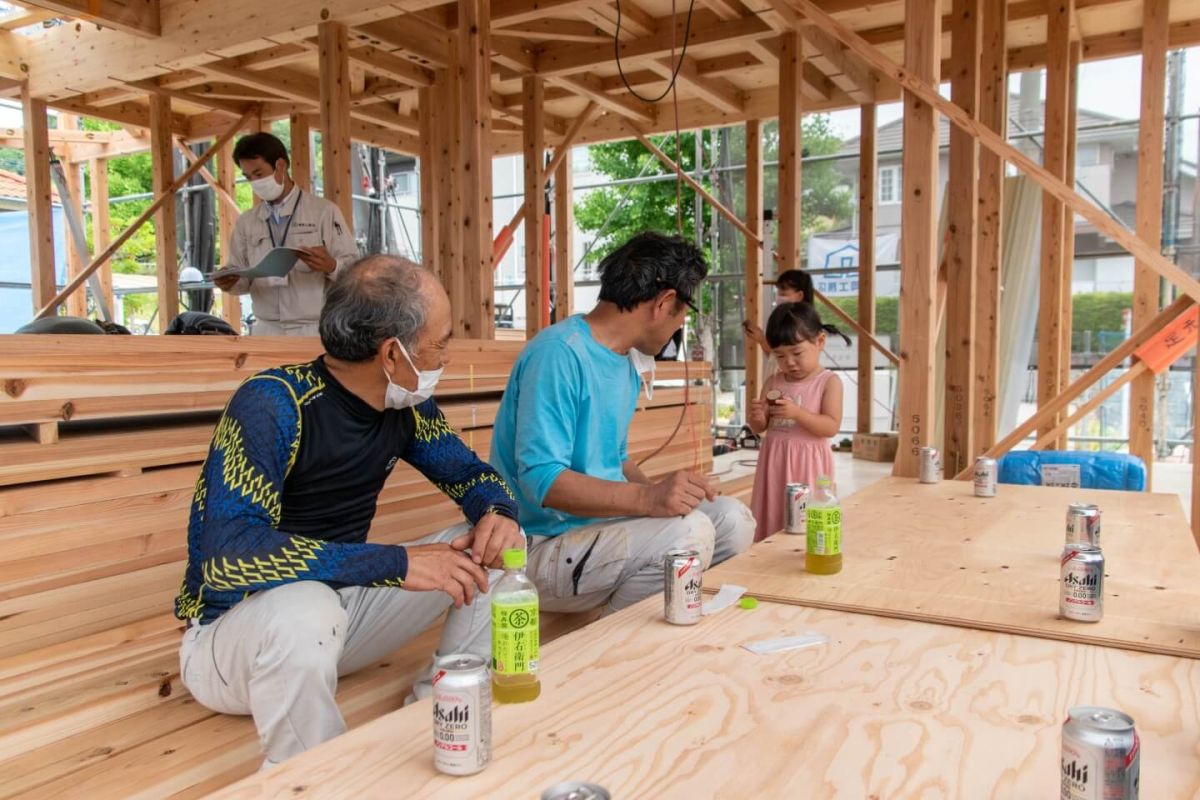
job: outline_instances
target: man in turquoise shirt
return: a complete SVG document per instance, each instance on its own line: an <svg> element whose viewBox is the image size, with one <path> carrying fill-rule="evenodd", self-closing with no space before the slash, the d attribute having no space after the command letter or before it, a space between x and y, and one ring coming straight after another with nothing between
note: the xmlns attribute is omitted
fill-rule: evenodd
<svg viewBox="0 0 1200 800"><path fill-rule="evenodd" d="M647 386L653 381L653 357L681 327L708 268L702 252L678 238L643 232L609 255L600 265L601 285L598 305L588 314L571 317L539 334L520 355L512 371L494 426L491 461L515 493L530 546L527 572L538 586L543 609L559 611L580 611L603 605L607 614L662 591L664 554L678 548L698 549L705 567L743 551L752 541L756 523L744 503L718 496L704 475L682 469L652 483L628 456L628 432L644 375Z"/></svg>

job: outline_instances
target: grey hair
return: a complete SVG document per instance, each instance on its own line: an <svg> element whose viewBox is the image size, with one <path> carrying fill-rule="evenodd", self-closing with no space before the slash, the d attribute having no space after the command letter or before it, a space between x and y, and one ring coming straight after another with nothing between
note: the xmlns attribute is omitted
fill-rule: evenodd
<svg viewBox="0 0 1200 800"><path fill-rule="evenodd" d="M319 322L320 338L327 353L337 359L349 362L362 362L372 359L377 353L380 344L395 337L412 353L426 322L427 282L434 276L425 268L407 259L388 255L369 255L346 268L329 289Z"/></svg>

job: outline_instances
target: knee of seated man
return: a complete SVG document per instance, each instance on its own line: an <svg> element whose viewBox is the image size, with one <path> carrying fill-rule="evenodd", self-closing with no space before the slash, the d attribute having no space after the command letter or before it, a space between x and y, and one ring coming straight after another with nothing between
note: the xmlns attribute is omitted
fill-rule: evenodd
<svg viewBox="0 0 1200 800"><path fill-rule="evenodd" d="M337 592L325 584L317 581L302 581L267 591L263 599L269 601L263 648L274 650L287 659L290 666L322 668L331 665L335 666L343 648L348 619Z"/></svg>
<svg viewBox="0 0 1200 800"><path fill-rule="evenodd" d="M677 519L668 529L669 549L693 549L698 550L704 569L711 563L716 539L716 532L712 521L708 516L697 510Z"/></svg>
<svg viewBox="0 0 1200 800"><path fill-rule="evenodd" d="M719 497L713 501L711 515L716 531L718 550L734 554L744 552L753 542L756 526L756 521L750 509L741 501L731 497Z"/></svg>

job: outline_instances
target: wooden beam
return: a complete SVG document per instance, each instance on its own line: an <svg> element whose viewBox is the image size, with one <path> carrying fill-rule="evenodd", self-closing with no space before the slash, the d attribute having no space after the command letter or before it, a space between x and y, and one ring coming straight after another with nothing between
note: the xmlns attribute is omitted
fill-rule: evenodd
<svg viewBox="0 0 1200 800"><path fill-rule="evenodd" d="M523 138L524 146L523 169L524 174L525 266L526 339L532 339L544 326L543 311L548 307L550 287L546 285L543 264L546 257L542 232L545 201L545 156L543 110L543 79L537 75L523 78Z"/></svg>
<svg viewBox="0 0 1200 800"><path fill-rule="evenodd" d="M876 320L875 243L875 221L877 154L877 120L875 103L861 105L860 114L858 211L858 272L859 280L857 321L868 331L874 333ZM870 343L864 336L858 337L858 374L857 429L858 433L871 433L874 405L874 357Z"/></svg>
<svg viewBox="0 0 1200 800"><path fill-rule="evenodd" d="M1164 125L1166 60L1169 2L1165 0L1143 0L1141 93L1138 135L1136 230L1140 238L1160 251L1162 234ZM1154 374L1144 374L1133 381L1130 392L1129 453L1145 461L1148 488L1152 477L1155 452L1154 431L1156 380ZM1138 259L1134 271L1133 326L1138 327L1157 314L1160 296L1160 278L1148 264Z"/></svg>
<svg viewBox="0 0 1200 800"><path fill-rule="evenodd" d="M492 28L517 25L550 17L557 17L569 15L577 9L594 4L597 0L496 0L492 9Z"/></svg>
<svg viewBox="0 0 1200 800"><path fill-rule="evenodd" d="M703 76L700 72L695 60L690 57L683 57L677 75L679 84L696 96L717 108L732 113L738 113L744 109L745 101L743 92L727 79ZM664 78L669 79L674 73L676 63L667 58L645 62L647 66Z"/></svg>
<svg viewBox="0 0 1200 800"><path fill-rule="evenodd" d="M336 22L324 22L318 25L320 85L320 113L321 117L324 197L339 207L347 224L352 230L354 225L351 172L352 152L349 126L350 108L350 83L346 26Z"/></svg>
<svg viewBox="0 0 1200 800"><path fill-rule="evenodd" d="M1061 391L1063 336L1061 310L1065 294L1069 296L1070 288L1065 282L1065 267L1063 245L1066 211L1062 200L1045 192L1042 199L1041 260L1038 325L1038 404L1040 408ZM1073 0L1055 0L1050 3L1047 27L1048 53L1046 84L1043 167L1059 180L1065 179L1068 114L1070 28L1073 15ZM1043 433L1057 426L1057 418L1047 420L1039 432Z"/></svg>
<svg viewBox="0 0 1200 800"><path fill-rule="evenodd" d="M801 246L802 190L801 186L802 134L802 119L800 85L802 80L803 52L801 36L794 30L780 35L779 92L778 197L775 217L778 221L778 249L783 259L778 271L799 269L801 265Z"/></svg>
<svg viewBox="0 0 1200 800"><path fill-rule="evenodd" d="M44 9L64 16L91 21L101 26L142 37L160 37L162 30L159 8L159 0L136 0L126 3L115 0L22 0L27 5Z"/></svg>
<svg viewBox="0 0 1200 800"><path fill-rule="evenodd" d="M989 149L981 148L979 154L979 199L976 298L974 336L975 385L973 399L974 439L974 455L978 456L994 444L997 436L997 402L999 390L999 348L998 323L1001 293L1002 229L1005 169L1003 159ZM983 36L979 67L980 87L979 122L1001 137L1007 139L1007 82L1006 53L1007 0L983 0L981 25Z"/></svg>
<svg viewBox="0 0 1200 800"><path fill-rule="evenodd" d="M110 222L108 159L98 158L89 162L93 240L92 253L98 253L108 248L111 239ZM104 301L107 307L115 312L111 263L105 263L100 269L99 280Z"/></svg>
<svg viewBox="0 0 1200 800"><path fill-rule="evenodd" d="M65 211L69 206L71 213L83 220L83 193L81 165L60 159L60 165L63 170L65 184L67 188L66 197L59 197ZM64 237L66 249L67 275L72 277L80 272L86 264L86 259L80 256L77 244L74 240L73 229L69 225ZM84 287L67 298L67 313L73 317L87 318L87 292ZM78 117L70 114L60 113L58 117L58 129L64 131L78 131ZM83 245L85 254L88 248L85 240Z"/></svg>
<svg viewBox="0 0 1200 800"><path fill-rule="evenodd" d="M762 324L763 314L763 251L762 238L764 191L762 124L759 120L751 120L746 123L745 133L746 141L745 196L746 224L758 240L748 236L745 240L744 314L746 321L756 326ZM763 354L758 342L745 337L745 397L747 402L758 399L761 395L763 375Z"/></svg>
<svg viewBox="0 0 1200 800"><path fill-rule="evenodd" d="M554 172L554 218L555 310L555 319L560 322L572 314L574 305L574 264L573 241L574 228L573 173L571 160L568 156L571 146L566 144L563 157Z"/></svg>
<svg viewBox="0 0 1200 800"><path fill-rule="evenodd" d="M115 252L139 230L142 225L159 211L162 206L174 197L175 193L193 177L214 150L210 150L195 164L189 167L165 190L157 195L148 207L102 252L93 261L80 275L69 281L62 291L55 295L35 313L35 318L43 318L52 314L69 294L78 289L92 273L112 257ZM214 148L219 148L231 140L238 132L244 128L255 114L255 110L251 109L240 119L236 121L218 138Z"/></svg>
<svg viewBox="0 0 1200 800"><path fill-rule="evenodd" d="M169 323L179 314L179 257L177 245L175 191L170 188L175 184L174 165L174 146L170 122L171 116L170 98L162 95L150 95L147 99L150 106L152 182L154 194L163 198L155 217L156 272L158 309L156 318L159 334L165 333Z"/></svg>
<svg viewBox="0 0 1200 800"><path fill-rule="evenodd" d="M439 215L441 211L440 184L439 172L446 167L437 158L437 143L438 127L436 116L440 99L435 99L432 88L419 89L418 114L421 122L419 166L421 225L421 246L422 264L441 278L438 258Z"/></svg>
<svg viewBox="0 0 1200 800"><path fill-rule="evenodd" d="M567 75L551 79L552 82L586 98L600 106L607 109L636 123L652 125L655 121L654 109L630 97L609 95L604 89L601 80L593 75Z"/></svg>
<svg viewBox="0 0 1200 800"><path fill-rule="evenodd" d="M876 92L876 79L857 59L850 57L842 44L819 28L807 24L802 31L804 37L816 51L810 62L827 75L834 85L846 92L852 99L860 103L872 102ZM784 0L772 0L773 5L789 8Z"/></svg>
<svg viewBox="0 0 1200 800"><path fill-rule="evenodd" d="M898 414L901 440L894 465L895 476L917 477L920 448L934 445L934 370L937 333L934 303L937 279L938 165L938 132L936 111L919 97L907 92L904 97L902 192L902 238L900 286L900 332L901 336ZM941 18L936 6L920 0L905 0L905 66L912 74L935 85L939 79Z"/></svg>
<svg viewBox="0 0 1200 800"><path fill-rule="evenodd" d="M246 109L247 103L219 99L173 89L164 88L152 80L140 80L138 81L125 81L126 85L150 95L156 95L177 100L217 111L237 119Z"/></svg>
<svg viewBox="0 0 1200 800"><path fill-rule="evenodd" d="M307 115L293 114L289 116L289 124L291 144L291 175L294 182L304 191L312 192L312 147L311 130Z"/></svg>
<svg viewBox="0 0 1200 800"><path fill-rule="evenodd" d="M468 338L491 339L494 331L492 242L493 238L490 129L491 51L489 34L490 0L458 0L458 55L460 60L461 94L459 99L461 110L459 159L461 187L459 209L462 228L462 264L464 283L462 301L456 309L455 333Z"/></svg>
<svg viewBox="0 0 1200 800"><path fill-rule="evenodd" d="M990 457L997 457L1008 452L1049 419L1068 407L1070 403L1128 358L1143 344L1151 339L1196 303L1195 299L1187 295L1180 297L1141 328L1135 329L1131 336L1111 351L1078 378L1050 403L1020 424L1010 433L983 453ZM963 480L972 473L969 467L955 477Z"/></svg>
<svg viewBox="0 0 1200 800"><path fill-rule="evenodd" d="M403 51L425 68L444 68L448 65L450 32L429 21L412 14L354 26L354 38L374 46Z"/></svg>
<svg viewBox="0 0 1200 800"><path fill-rule="evenodd" d="M359 64L375 74L418 88L432 86L433 76L432 71L426 68L374 46L368 45L354 48L349 51L349 57L352 62Z"/></svg>
<svg viewBox="0 0 1200 800"><path fill-rule="evenodd" d="M690 34L687 39L689 48L720 42L738 44L771 37L773 33L771 27L752 14L735 20L723 21L705 8L694 11ZM570 42L548 45L538 53L536 59L536 71L546 77L559 76L588 71L612 64L614 59L614 45L610 43L584 46ZM673 50L678 53L684 44L684 15L680 14L673 34L670 23L662 25L656 33L619 43L616 47L623 66L626 70L644 60L668 57Z"/></svg>
<svg viewBox="0 0 1200 800"><path fill-rule="evenodd" d="M910 70L897 64L836 20L826 14L810 0L790 0L803 9L804 15L835 36L878 71L947 117L951 123L968 131L979 140L981 145L1006 159L1045 191L1049 191L1089 222L1098 230L1138 259L1143 259L1157 272L1194 298L1200 298L1200 282L1163 257L1158 248L1138 237L1021 152L938 93L936 85L916 75Z"/></svg>
<svg viewBox="0 0 1200 800"><path fill-rule="evenodd" d="M233 159L233 144L227 143L216 151L218 182L224 192L235 197L236 185L237 167ZM221 253L221 263L228 264L231 257L232 238L235 224L239 214L237 209L224 205L218 212L218 224ZM222 308L222 317L238 334L242 331L241 296L222 291L220 295Z"/></svg>
<svg viewBox="0 0 1200 800"><path fill-rule="evenodd" d="M22 98L27 210L29 223L32 300L35 309L44 305L55 295L56 281L52 213L50 165L51 153L49 144L47 110L45 101L31 97L27 85L22 91Z"/></svg>
<svg viewBox="0 0 1200 800"><path fill-rule="evenodd" d="M973 333L975 327L979 196L978 144L974 138L955 127L950 131L949 172L947 189L948 234L943 258L947 268L947 312L945 334L946 355L945 369L943 465L947 475L955 475L974 459L972 422L975 384ZM983 0L953 0L951 99L973 117L979 117L979 66L982 44L981 13Z"/></svg>
<svg viewBox="0 0 1200 800"><path fill-rule="evenodd" d="M612 35L594 25L583 21L555 19L537 19L515 26L498 28L493 25L492 37L514 37L533 41L554 42L570 41L593 44L612 41Z"/></svg>

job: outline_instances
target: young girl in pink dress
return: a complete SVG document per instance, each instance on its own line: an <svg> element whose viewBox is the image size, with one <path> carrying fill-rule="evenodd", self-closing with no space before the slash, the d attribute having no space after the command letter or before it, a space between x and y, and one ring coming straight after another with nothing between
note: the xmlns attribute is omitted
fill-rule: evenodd
<svg viewBox="0 0 1200 800"><path fill-rule="evenodd" d="M779 369L765 381L762 398L750 402L748 422L755 434L767 433L759 452L752 504L757 523L755 541L759 541L784 527L785 486L789 483L806 483L812 488L821 474L834 478L834 464L829 440L839 432L843 413L843 388L839 377L821 366L820 355L825 346L827 331L837 334L849 341L836 327L823 324L813 305L807 301L777 306L768 320L766 338Z"/></svg>

